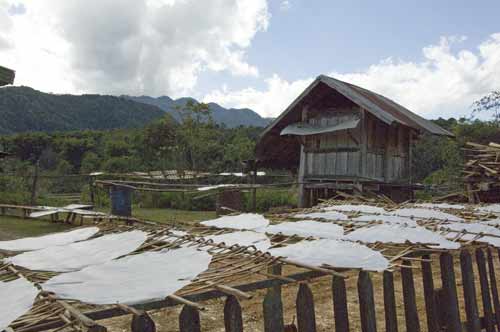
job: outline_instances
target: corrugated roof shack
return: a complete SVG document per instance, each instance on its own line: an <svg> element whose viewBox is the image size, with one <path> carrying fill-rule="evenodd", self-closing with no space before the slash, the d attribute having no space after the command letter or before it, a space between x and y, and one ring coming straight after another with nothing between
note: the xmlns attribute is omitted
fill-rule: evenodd
<svg viewBox="0 0 500 332"><path fill-rule="evenodd" d="M12 70L2 66L0 66L0 86L8 85L9 84L13 84L15 76L15 72Z"/></svg>
<svg viewBox="0 0 500 332"><path fill-rule="evenodd" d="M299 206L304 207L310 206L318 197L327 198L336 190L370 190L383 193L398 201L407 199L412 192L411 159L411 144L423 133L453 137L453 134L413 113L402 106L383 96L357 86L322 75L320 75L279 117L265 129L261 136L256 149L257 159L260 167L297 170L300 184Z"/></svg>

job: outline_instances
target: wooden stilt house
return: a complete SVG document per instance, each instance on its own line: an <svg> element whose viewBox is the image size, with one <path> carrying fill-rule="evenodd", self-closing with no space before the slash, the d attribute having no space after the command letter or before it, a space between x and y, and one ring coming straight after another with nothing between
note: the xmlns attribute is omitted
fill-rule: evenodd
<svg viewBox="0 0 500 332"><path fill-rule="evenodd" d="M258 142L256 152L259 167L282 169L289 169L298 173L299 187L299 206L304 207L314 204L317 198L327 198L337 190L375 191L383 193L399 201L409 198L412 191L411 156L412 143L423 133L452 137L452 134L430 121L426 120L391 100L383 96L357 86L326 76L320 75L288 108L265 129Z"/></svg>

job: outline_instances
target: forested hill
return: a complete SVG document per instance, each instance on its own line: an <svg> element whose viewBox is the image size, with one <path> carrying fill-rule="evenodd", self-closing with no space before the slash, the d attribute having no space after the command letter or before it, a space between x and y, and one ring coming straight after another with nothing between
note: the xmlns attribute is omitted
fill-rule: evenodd
<svg viewBox="0 0 500 332"><path fill-rule="evenodd" d="M154 120L165 116L164 112L157 107L135 102L121 97L98 95L60 95L44 93L28 87L2 87L0 91L0 134L9 134L30 131L64 131L71 130L127 128L140 127Z"/></svg>
<svg viewBox="0 0 500 332"><path fill-rule="evenodd" d="M271 119L263 118L255 112L247 108L241 109L227 109L215 103L208 103L212 118L217 124L225 124L227 127L232 128L240 126L245 126L264 127L268 125ZM188 101L199 102L192 98L181 98L175 100L167 96L155 98L147 96L131 97L133 96L124 96L124 97L134 101L157 106L172 116L177 120L180 120L180 116L176 108L181 108L185 106Z"/></svg>

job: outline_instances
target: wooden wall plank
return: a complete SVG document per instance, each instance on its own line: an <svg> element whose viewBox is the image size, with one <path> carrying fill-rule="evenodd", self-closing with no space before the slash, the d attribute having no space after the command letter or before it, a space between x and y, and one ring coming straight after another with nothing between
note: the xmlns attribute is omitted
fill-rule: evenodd
<svg viewBox="0 0 500 332"><path fill-rule="evenodd" d="M332 283L333 300L333 304L335 327L335 332L349 332L349 322L347 302L347 298L346 287L344 278L333 276Z"/></svg>
<svg viewBox="0 0 500 332"><path fill-rule="evenodd" d="M316 332L316 325L315 314L314 301L312 293L308 285L304 283L299 284L299 288L296 300L297 324L298 328L298 332Z"/></svg>
<svg viewBox="0 0 500 332"><path fill-rule="evenodd" d="M394 282L393 273L389 271L384 271L383 276L383 287L384 301L385 323L385 332L398 332L397 312L394 288Z"/></svg>
<svg viewBox="0 0 500 332"><path fill-rule="evenodd" d="M236 297L232 295L227 297L224 308L224 323L226 332L243 332L243 327L242 314L241 307Z"/></svg>
<svg viewBox="0 0 500 332"><path fill-rule="evenodd" d="M201 329L199 313L197 309L187 305L184 305L179 316L179 328L180 332L201 332Z"/></svg>
<svg viewBox="0 0 500 332"><path fill-rule="evenodd" d="M430 261L431 255L425 255L421 257L424 259L421 263L422 273L422 277L424 294L424 298L426 309L427 327L429 332L438 332L439 328L437 312L435 300L434 289L434 284L432 270L432 265Z"/></svg>
<svg viewBox="0 0 500 332"><path fill-rule="evenodd" d="M477 302L475 286L475 281L472 264L472 259L469 250L462 250L460 254L461 272L466 316L467 318L467 332L481 332L481 327L479 313Z"/></svg>
<svg viewBox="0 0 500 332"><path fill-rule="evenodd" d="M445 252L440 255L441 278L445 304L445 319L447 328L447 332L461 332L462 328L461 327L460 316L456 286L456 280L454 272L453 258L450 253Z"/></svg>
<svg viewBox="0 0 500 332"><path fill-rule="evenodd" d="M478 268L480 284L484 315L484 324L487 332L493 332L495 331L493 323L493 316L489 286L486 265L483 249L477 248L475 253L476 255L476 261Z"/></svg>
<svg viewBox="0 0 500 332"><path fill-rule="evenodd" d="M375 305L373 287L369 272L365 271L360 271L358 278L358 290L359 304L361 323L362 332L376 332L377 330L376 326Z"/></svg>
<svg viewBox="0 0 500 332"><path fill-rule="evenodd" d="M401 273L403 293L405 314L405 319L407 332L420 332L420 325L416 302L415 288L414 283L413 274L411 266L411 262L408 260L404 260L401 269Z"/></svg>

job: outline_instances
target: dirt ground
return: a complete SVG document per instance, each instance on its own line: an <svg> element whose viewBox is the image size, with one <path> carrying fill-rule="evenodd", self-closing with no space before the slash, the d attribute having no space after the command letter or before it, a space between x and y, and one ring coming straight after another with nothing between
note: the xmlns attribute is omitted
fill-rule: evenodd
<svg viewBox="0 0 500 332"><path fill-rule="evenodd" d="M322 277L308 282L314 296L317 331L333 331L334 327L333 314L333 303L331 285L332 277ZM251 300L239 300L242 308L244 323L244 330L249 331L263 331L262 302L266 293L265 289L254 293ZM223 315L224 298L203 303L207 310L200 313L202 331L224 332ZM348 277L346 281L350 326L351 331L361 331L360 321L359 304L357 290L357 272L352 271L345 273ZM182 307L178 306L170 308L149 312L156 324L157 331L178 331L178 317ZM421 270L419 262L413 262L413 269L419 318L421 331L427 331L427 327ZM382 273L371 273L371 277L375 294L375 300L378 330L384 330L385 324L383 301ZM293 322L296 315L295 308L295 301L298 288L298 284L282 286L282 296L284 308L285 325ZM396 301L399 330L406 331L405 324L401 277L400 271L394 271L394 277ZM125 331L130 331L131 315L112 319L104 320L100 322L107 327L110 332ZM459 257L457 253L454 257L455 269L455 277L457 281L457 292L459 296L459 304L463 323L465 316ZM439 259L438 255L432 255L433 263L434 284L435 288L441 288L441 281L439 271ZM482 305L480 295L479 281L477 277L477 267L474 260L474 272L476 276L476 292L478 299L479 313L483 315ZM496 274L500 277L499 259L495 251L494 260Z"/></svg>

